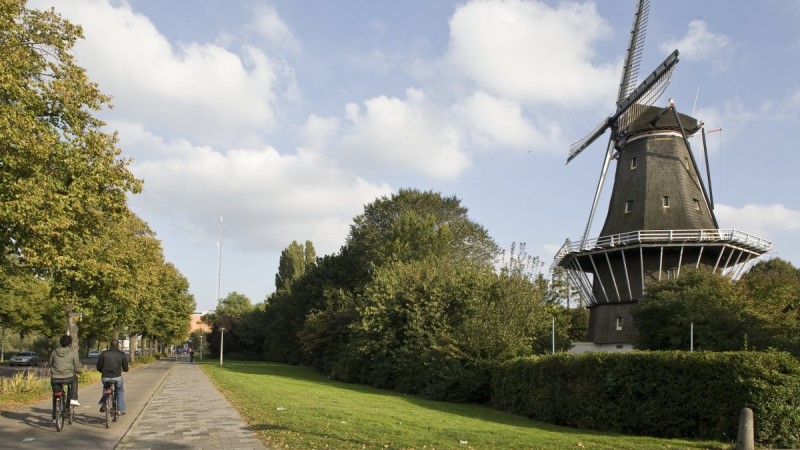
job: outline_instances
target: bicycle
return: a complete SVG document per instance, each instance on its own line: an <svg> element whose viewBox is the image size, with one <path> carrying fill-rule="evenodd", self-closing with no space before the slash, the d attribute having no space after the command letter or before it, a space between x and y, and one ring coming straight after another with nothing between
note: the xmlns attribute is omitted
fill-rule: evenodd
<svg viewBox="0 0 800 450"><path fill-rule="evenodd" d="M71 404L71 392L70 383L60 384L53 393L54 399L54 412L56 429L60 432L64 427L65 419L71 425L74 421L74 405Z"/></svg>
<svg viewBox="0 0 800 450"><path fill-rule="evenodd" d="M103 403L105 415L105 424L107 428L110 428L110 422L116 422L119 416L119 412L117 408L117 394L116 383L112 381L108 382L104 382L104 403Z"/></svg>

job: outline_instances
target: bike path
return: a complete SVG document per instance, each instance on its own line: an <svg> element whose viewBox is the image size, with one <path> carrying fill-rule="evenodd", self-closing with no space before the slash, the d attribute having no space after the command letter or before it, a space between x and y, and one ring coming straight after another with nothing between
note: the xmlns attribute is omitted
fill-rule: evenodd
<svg viewBox="0 0 800 450"><path fill-rule="evenodd" d="M107 429L105 425L105 415L99 412L98 402L102 394L102 385L99 381L90 385L81 386L79 390L79 398L81 406L75 408L75 422L71 425L66 423L62 431L58 433L52 420L52 398L10 411L3 411L0 420L0 436L3 449L14 449L87 448L96 450L113 449L129 429L136 418L167 376L175 362L174 357L171 362L163 360L134 369L124 374L126 409L126 415L121 417Z"/></svg>
<svg viewBox="0 0 800 450"><path fill-rule="evenodd" d="M11 411L3 411L0 420L0 435L3 449L76 448L134 450L185 449L190 450L221 449L262 450L266 449L230 403L216 388L197 365L189 363L186 358L167 358L135 369L125 374L126 415L121 417L107 430L98 403L103 386L98 382L80 389L81 406L76 408L75 423L65 426L63 431L57 432L51 419L52 399Z"/></svg>
<svg viewBox="0 0 800 450"><path fill-rule="evenodd" d="M265 447L231 404L216 388L205 373L197 366L184 359L174 364L171 371L131 428L116 448L118 450L153 450L182 449L201 450L212 449L265 450Z"/></svg>

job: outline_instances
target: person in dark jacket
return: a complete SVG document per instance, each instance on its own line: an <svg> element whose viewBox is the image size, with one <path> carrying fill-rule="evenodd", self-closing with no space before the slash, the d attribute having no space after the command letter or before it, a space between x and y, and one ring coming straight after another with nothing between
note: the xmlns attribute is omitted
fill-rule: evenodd
<svg viewBox="0 0 800 450"><path fill-rule="evenodd" d="M125 415L124 388L122 372L128 372L129 368L127 355L119 350L119 341L115 339L110 342L111 348L101 353L98 359L96 367L98 371L102 372L101 378L103 383L110 382L115 383L117 392L117 408L120 415ZM101 407L100 412L105 412L105 393L100 400Z"/></svg>
<svg viewBox="0 0 800 450"><path fill-rule="evenodd" d="M77 351L71 348L72 338L68 335L64 335L59 339L60 347L52 351L49 358L49 364L51 375L51 386L54 393L57 389L61 389L61 385L69 384L71 391L70 405L80 406L78 399L78 383L77 374L82 373L81 365ZM53 419L55 419L55 396L53 402Z"/></svg>

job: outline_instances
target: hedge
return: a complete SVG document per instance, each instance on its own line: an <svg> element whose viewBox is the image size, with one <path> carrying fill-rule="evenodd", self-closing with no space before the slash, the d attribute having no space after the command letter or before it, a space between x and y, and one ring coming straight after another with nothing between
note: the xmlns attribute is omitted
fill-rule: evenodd
<svg viewBox="0 0 800 450"><path fill-rule="evenodd" d="M579 428L659 437L708 439L735 441L741 408L750 407L754 412L756 441L764 445L786 448L800 447L800 363L786 352L671 352L591 353L577 355L567 354L518 359L501 364L492 373L491 402L494 407L544 422Z"/></svg>

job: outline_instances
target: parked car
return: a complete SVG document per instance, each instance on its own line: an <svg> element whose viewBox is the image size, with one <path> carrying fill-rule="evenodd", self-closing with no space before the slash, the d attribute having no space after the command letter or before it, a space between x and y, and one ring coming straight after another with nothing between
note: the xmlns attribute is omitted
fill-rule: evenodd
<svg viewBox="0 0 800 450"><path fill-rule="evenodd" d="M17 352L12 355L10 359L10 366L20 365L33 366L38 366L39 362L39 359L35 352L27 351L23 351L21 352Z"/></svg>
<svg viewBox="0 0 800 450"><path fill-rule="evenodd" d="M95 351L97 350L88 352L88 357L91 358L95 358L99 357L100 353L100 351Z"/></svg>

